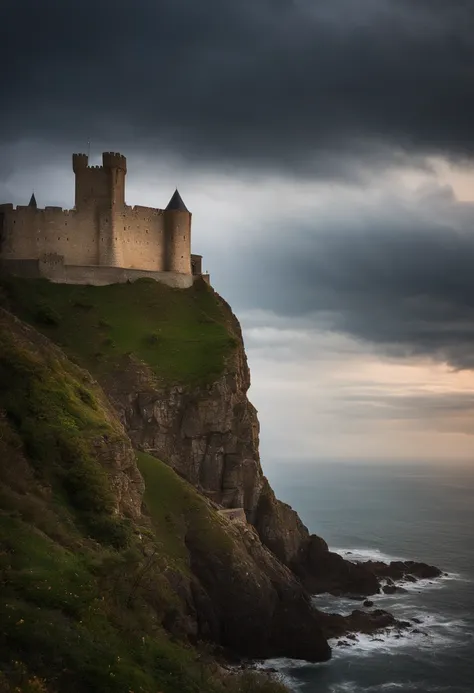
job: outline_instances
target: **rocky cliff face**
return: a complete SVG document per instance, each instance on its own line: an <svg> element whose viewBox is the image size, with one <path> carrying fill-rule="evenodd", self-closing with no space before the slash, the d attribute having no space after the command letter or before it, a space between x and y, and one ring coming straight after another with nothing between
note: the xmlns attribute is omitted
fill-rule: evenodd
<svg viewBox="0 0 474 693"><path fill-rule="evenodd" d="M139 364L130 359L124 364L121 373L105 379L103 383L122 420L135 447L148 452L162 459L209 498L226 508L243 507L250 522L255 522L261 491L265 484L259 458L259 426L256 410L246 397L250 383L250 376L239 324L227 305L229 328L238 341L238 345L228 362L224 373L211 384L192 387L182 385L164 386L155 379L144 364Z"/></svg>
<svg viewBox="0 0 474 693"><path fill-rule="evenodd" d="M314 593L324 592L372 595L380 591L380 577L368 566L353 563L330 551L324 539L310 533L292 508L277 499L262 471L259 455L259 424L256 410L246 397L251 380L239 322L228 305L219 298L227 319L227 327L238 344L220 377L210 384L197 386L165 385L155 378L146 365L131 358L124 360L121 371L103 379L102 383L130 437L135 448L148 452L164 461L211 500L226 508L244 508L248 521L255 527L263 544Z"/></svg>
<svg viewBox="0 0 474 693"><path fill-rule="evenodd" d="M169 464L175 471L210 499L226 508L244 508L248 520L256 529L263 544L300 578L311 591L356 591L362 594L373 594L379 587L377 579L361 567L356 567L329 551L323 539L311 535L293 509L276 498L262 470L259 455L259 424L256 410L246 397L251 380L239 323L229 306L221 299L227 318L227 326L238 344L220 377L210 384L190 387L183 385L165 385L155 378L147 366L131 357L123 361L120 372L102 378L102 383L130 437L135 448L148 452Z"/></svg>
<svg viewBox="0 0 474 693"><path fill-rule="evenodd" d="M259 427L256 410L247 399L250 377L240 327L229 306L210 290L202 287L196 292L171 294L169 289L153 284L121 287L118 298L129 307L119 314L110 308L109 295L70 288L40 286L50 304L30 306L32 291L24 285L9 293L9 305L34 324L62 345L68 354L92 372L108 397L101 395L102 409L116 434L105 434L100 426L94 438L95 457L106 470L115 501L115 512L141 523L143 482L135 463L135 449L152 455L174 470L207 498L206 507L212 508L213 520L204 531L195 521L194 507L204 499L196 493L177 508L173 498L168 513L161 512L153 528L161 533L171 524L171 542L184 541L178 552L188 562L184 570L171 570L167 557L153 579L171 575L172 591L182 596L180 616L173 609L163 617L165 628L192 637L208 638L246 656L288 656L319 661L327 658L330 652L323 634L331 632L326 619L310 606L309 591L369 595L380 591L380 578L391 576L384 568L351 563L330 551L322 538L310 534L293 509L276 498L261 468L259 457ZM233 538L230 551L202 541L209 529L213 535L217 518L215 503L226 508L244 508L249 526L234 526L226 519L224 531ZM202 377L192 381L186 359L179 362L173 356L181 350L199 365L206 360L205 349L215 346L213 327L217 324L226 359L223 367L212 357L216 375L209 378L209 368L195 368ZM129 333L134 312L146 303L138 337L134 334L135 351L130 351ZM146 507L151 507L162 484L160 479L145 487ZM78 320L87 338L76 344ZM167 329L168 335L161 351L153 348ZM169 378L159 355L176 370ZM69 438L61 423L61 438L69 451ZM94 382L83 370L85 389ZM161 509L169 501L166 493L160 499ZM58 348L57 362L66 360ZM338 634L345 627L339 617ZM353 620L360 629L361 616Z"/></svg>

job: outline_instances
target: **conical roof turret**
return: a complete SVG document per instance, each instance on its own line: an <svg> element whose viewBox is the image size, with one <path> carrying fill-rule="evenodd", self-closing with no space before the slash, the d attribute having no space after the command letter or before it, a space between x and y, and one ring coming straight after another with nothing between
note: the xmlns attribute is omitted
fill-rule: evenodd
<svg viewBox="0 0 474 693"><path fill-rule="evenodd" d="M177 189L176 189L167 206L166 210L180 211L184 211L190 213L183 201Z"/></svg>
<svg viewBox="0 0 474 693"><path fill-rule="evenodd" d="M37 204L36 199L34 193L32 193L28 206L31 207L37 208Z"/></svg>

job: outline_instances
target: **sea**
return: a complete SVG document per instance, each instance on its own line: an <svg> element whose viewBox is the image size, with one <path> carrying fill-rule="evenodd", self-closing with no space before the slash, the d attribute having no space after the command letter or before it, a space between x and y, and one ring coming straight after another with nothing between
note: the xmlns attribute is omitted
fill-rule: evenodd
<svg viewBox="0 0 474 693"><path fill-rule="evenodd" d="M403 620L418 619L420 623L413 626L419 633L408 632L401 635L391 631L373 636L360 636L348 647L332 642L333 656L330 662L318 664L283 659L266 661L260 666L276 670L289 688L304 693L474 693L474 459L472 465L453 463L407 463L311 462L272 463L265 471L278 497L293 506L312 533L322 536L332 549L352 560L378 560L413 559L436 565L446 573L441 579L424 581L407 585L407 592L389 596L378 595L373 598L376 607L387 609ZM317 607L331 612L346 613L361 606L351 600L320 595L313 599Z"/></svg>

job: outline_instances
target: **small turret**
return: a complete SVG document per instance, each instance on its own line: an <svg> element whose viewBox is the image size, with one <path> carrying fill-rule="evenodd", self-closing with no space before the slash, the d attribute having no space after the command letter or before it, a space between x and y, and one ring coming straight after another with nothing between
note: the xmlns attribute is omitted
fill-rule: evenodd
<svg viewBox="0 0 474 693"><path fill-rule="evenodd" d="M37 209L37 202L35 196L33 191L28 206L29 207L31 207Z"/></svg>
<svg viewBox="0 0 474 693"><path fill-rule="evenodd" d="M103 167L106 169L111 169L113 168L122 170L126 173L127 170L126 157L119 153L109 152L104 152L102 155Z"/></svg>
<svg viewBox="0 0 474 693"><path fill-rule="evenodd" d="M184 203L177 189L176 189L165 210L165 229L166 233L165 250L165 270L187 274L191 273L191 214Z"/></svg>
<svg viewBox="0 0 474 693"><path fill-rule="evenodd" d="M176 189L167 206L166 210L189 212L180 195L178 189Z"/></svg>
<svg viewBox="0 0 474 693"><path fill-rule="evenodd" d="M78 153L72 155L72 159L73 169L74 173L78 174L77 173L82 170L87 169L88 165L88 157L86 154Z"/></svg>

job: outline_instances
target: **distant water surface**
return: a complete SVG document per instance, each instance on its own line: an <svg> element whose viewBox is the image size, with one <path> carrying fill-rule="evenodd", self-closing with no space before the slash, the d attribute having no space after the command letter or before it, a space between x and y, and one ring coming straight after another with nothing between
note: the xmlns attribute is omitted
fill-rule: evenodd
<svg viewBox="0 0 474 693"><path fill-rule="evenodd" d="M415 464L305 463L267 465L265 470L278 497L293 506L311 531L323 536L331 548L352 558L392 560L398 558L419 560L437 565L449 574L448 578L412 585L407 594L375 597L375 606L388 609L401 619L421 619L420 634L410 634L397 638L394 633L375 638L363 636L350 648L334 647L332 660L327 664L314 665L274 659L266 665L277 667L294 690L310 693L474 693L474 466ZM359 606L354 602L321 596L315 600L319 608L346 613Z"/></svg>

